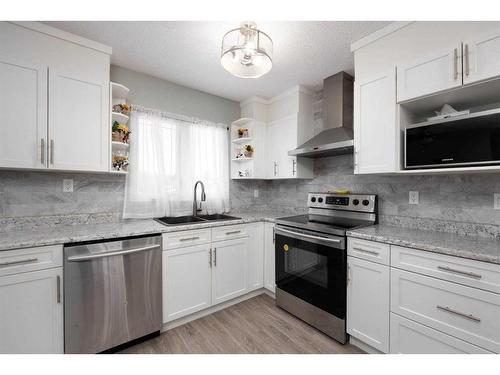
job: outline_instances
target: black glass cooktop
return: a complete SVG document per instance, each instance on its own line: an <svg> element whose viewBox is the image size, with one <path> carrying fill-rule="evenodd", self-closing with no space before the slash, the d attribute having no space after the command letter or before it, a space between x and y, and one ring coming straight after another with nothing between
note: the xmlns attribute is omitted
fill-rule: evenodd
<svg viewBox="0 0 500 375"><path fill-rule="evenodd" d="M300 215L288 217L278 218L277 223L279 224L321 232L330 233L338 235L345 235L346 230L372 225L374 223L364 220L341 217L305 214L306 215Z"/></svg>

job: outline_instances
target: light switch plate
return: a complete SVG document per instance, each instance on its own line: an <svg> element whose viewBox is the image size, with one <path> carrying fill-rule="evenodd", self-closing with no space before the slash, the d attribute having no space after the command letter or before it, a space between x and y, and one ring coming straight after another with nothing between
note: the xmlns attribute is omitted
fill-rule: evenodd
<svg viewBox="0 0 500 375"><path fill-rule="evenodd" d="M420 204L419 203L419 192L417 191L410 191L409 194L409 204L416 205Z"/></svg>
<svg viewBox="0 0 500 375"><path fill-rule="evenodd" d="M500 193L494 193L494 209L499 210L500 210Z"/></svg>
<svg viewBox="0 0 500 375"><path fill-rule="evenodd" d="M73 179L63 179L63 192L73 192Z"/></svg>
<svg viewBox="0 0 500 375"><path fill-rule="evenodd" d="M254 198L258 198L259 196L259 190L258 189L254 189Z"/></svg>

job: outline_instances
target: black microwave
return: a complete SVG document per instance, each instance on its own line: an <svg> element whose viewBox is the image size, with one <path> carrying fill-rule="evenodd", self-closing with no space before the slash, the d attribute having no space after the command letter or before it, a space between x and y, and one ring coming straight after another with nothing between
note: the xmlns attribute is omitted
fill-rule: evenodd
<svg viewBox="0 0 500 375"><path fill-rule="evenodd" d="M490 165L500 165L500 108L481 112L473 113L455 118L451 117L435 122L428 122L408 127L405 131L405 169L426 168L439 168Z"/></svg>

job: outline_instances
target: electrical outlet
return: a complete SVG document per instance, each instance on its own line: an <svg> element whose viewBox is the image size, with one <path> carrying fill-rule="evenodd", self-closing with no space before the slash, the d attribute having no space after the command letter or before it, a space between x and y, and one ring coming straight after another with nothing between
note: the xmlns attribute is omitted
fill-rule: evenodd
<svg viewBox="0 0 500 375"><path fill-rule="evenodd" d="M259 190L258 189L254 189L254 198L258 198L259 196Z"/></svg>
<svg viewBox="0 0 500 375"><path fill-rule="evenodd" d="M419 203L419 192L417 191L410 191L409 194L409 204L416 205L420 204Z"/></svg>
<svg viewBox="0 0 500 375"><path fill-rule="evenodd" d="M63 179L63 192L73 192L73 179Z"/></svg>
<svg viewBox="0 0 500 375"><path fill-rule="evenodd" d="M494 193L494 209L499 210L500 210L500 193Z"/></svg>

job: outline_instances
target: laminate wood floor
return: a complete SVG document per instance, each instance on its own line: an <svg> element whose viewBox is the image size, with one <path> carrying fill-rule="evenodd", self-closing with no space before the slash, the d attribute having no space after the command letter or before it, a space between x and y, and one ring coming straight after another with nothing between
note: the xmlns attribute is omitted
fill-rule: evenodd
<svg viewBox="0 0 500 375"><path fill-rule="evenodd" d="M121 352L127 354L146 354L151 353L170 354L250 354L285 353L290 354L307 353L311 354L334 353L343 354L364 352L350 344L342 345L302 321L276 306L274 300L268 296L263 294L170 330L153 339L128 348Z"/></svg>

